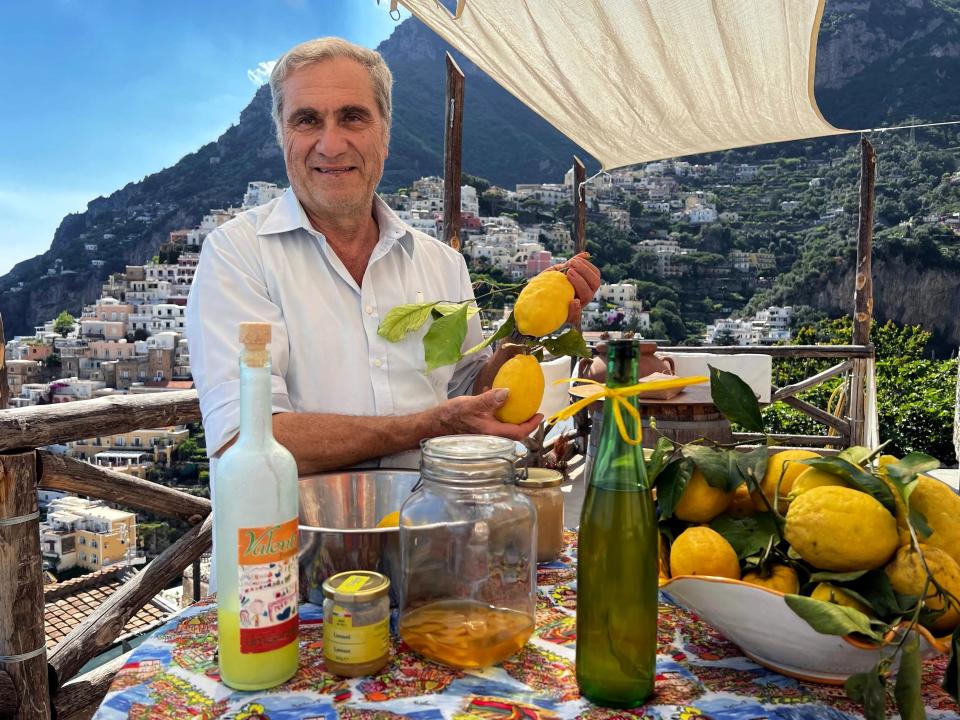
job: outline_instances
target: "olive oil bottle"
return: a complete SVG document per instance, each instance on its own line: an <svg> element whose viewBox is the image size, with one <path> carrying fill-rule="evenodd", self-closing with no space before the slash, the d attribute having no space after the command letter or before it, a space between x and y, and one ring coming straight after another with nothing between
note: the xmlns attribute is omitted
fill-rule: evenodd
<svg viewBox="0 0 960 720"><path fill-rule="evenodd" d="M621 435L614 414L615 399L606 397L600 439L582 510L578 542L576 675L581 694L595 704L625 709L642 704L653 691L656 663L658 579L657 530L654 503L646 477L642 448L628 443ZM634 340L611 341L608 352L608 389L636 384L639 346ZM638 433L637 421L621 408L621 415L628 437ZM624 400L636 408L635 397Z"/></svg>
<svg viewBox="0 0 960 720"><path fill-rule="evenodd" d="M272 327L267 323L240 323L240 428L237 442L223 453L216 466L213 497L218 613L218 654L221 680L231 687L243 690L258 690L275 686L294 676L298 667L298 482L296 463L291 453L274 439L272 429L272 397L269 346Z"/></svg>

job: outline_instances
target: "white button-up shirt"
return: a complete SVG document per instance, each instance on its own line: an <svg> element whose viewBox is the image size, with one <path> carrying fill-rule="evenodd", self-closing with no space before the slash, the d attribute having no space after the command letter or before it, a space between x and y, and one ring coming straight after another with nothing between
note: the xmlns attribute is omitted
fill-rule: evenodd
<svg viewBox="0 0 960 720"><path fill-rule="evenodd" d="M469 356L457 364L426 373L422 339L430 323L395 344L377 335L378 325L390 309L400 304L473 299L473 291L463 256L450 247L404 224L378 196L373 209L381 232L359 287L322 234L314 229L290 188L280 198L241 214L208 234L188 299L186 332L189 342L193 378L199 393L208 450L212 456L239 430L238 324L242 321L270 322L272 327L273 412L314 412L364 416L405 415L436 406L449 397L468 394L489 350ZM381 459L383 466L418 467L419 452L415 451ZM478 315L470 319L464 349L483 340Z"/></svg>

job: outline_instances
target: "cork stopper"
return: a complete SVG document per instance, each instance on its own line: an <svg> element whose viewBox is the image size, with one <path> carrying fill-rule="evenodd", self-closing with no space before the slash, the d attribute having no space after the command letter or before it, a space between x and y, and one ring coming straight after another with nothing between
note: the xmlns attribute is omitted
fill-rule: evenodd
<svg viewBox="0 0 960 720"><path fill-rule="evenodd" d="M268 361L267 347L271 339L271 324L262 322L240 322L239 327L239 339L242 346L245 364L250 367L264 367Z"/></svg>
<svg viewBox="0 0 960 720"><path fill-rule="evenodd" d="M271 326L269 323L257 322L241 322L239 325L239 337L240 343L250 349L263 349L270 343L271 337Z"/></svg>

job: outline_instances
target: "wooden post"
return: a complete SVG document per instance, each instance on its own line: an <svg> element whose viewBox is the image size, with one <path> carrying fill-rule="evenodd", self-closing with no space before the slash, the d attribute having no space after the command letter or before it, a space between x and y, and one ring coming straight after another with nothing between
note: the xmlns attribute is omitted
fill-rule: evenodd
<svg viewBox="0 0 960 720"><path fill-rule="evenodd" d="M0 580L0 656L15 659L5 662L0 659L0 671L5 671L13 681L19 705L17 717L22 720L50 718L51 712L44 626L44 599L37 488L37 464L35 452L0 456Z"/></svg>
<svg viewBox="0 0 960 720"><path fill-rule="evenodd" d="M861 174L859 198L859 219L855 284L853 327L853 345L869 345L873 311L872 268L872 241L874 214L874 200L876 157L873 145L863 136L861 142ZM864 445L866 441L865 385L869 359L864 358L854 359L849 392L850 445Z"/></svg>
<svg viewBox="0 0 960 720"><path fill-rule="evenodd" d="M573 186L575 254L586 251L586 188L584 184L586 179L584 163L574 155L573 160L574 173Z"/></svg>
<svg viewBox="0 0 960 720"><path fill-rule="evenodd" d="M2 316L0 314L0 410L7 408L9 397L9 389L7 375L7 370L5 354L5 343Z"/></svg>
<svg viewBox="0 0 960 720"><path fill-rule="evenodd" d="M460 251L461 201L462 135L464 85L464 75L450 53L446 53L446 80L444 162L444 198L443 225L444 241L456 250Z"/></svg>

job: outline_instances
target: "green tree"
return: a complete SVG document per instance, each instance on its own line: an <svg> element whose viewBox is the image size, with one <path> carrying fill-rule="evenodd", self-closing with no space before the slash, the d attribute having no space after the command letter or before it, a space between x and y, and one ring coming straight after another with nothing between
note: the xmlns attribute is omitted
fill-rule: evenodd
<svg viewBox="0 0 960 720"><path fill-rule="evenodd" d="M55 319L53 329L57 333L62 337L66 337L74 329L76 322L76 318L64 309Z"/></svg>

